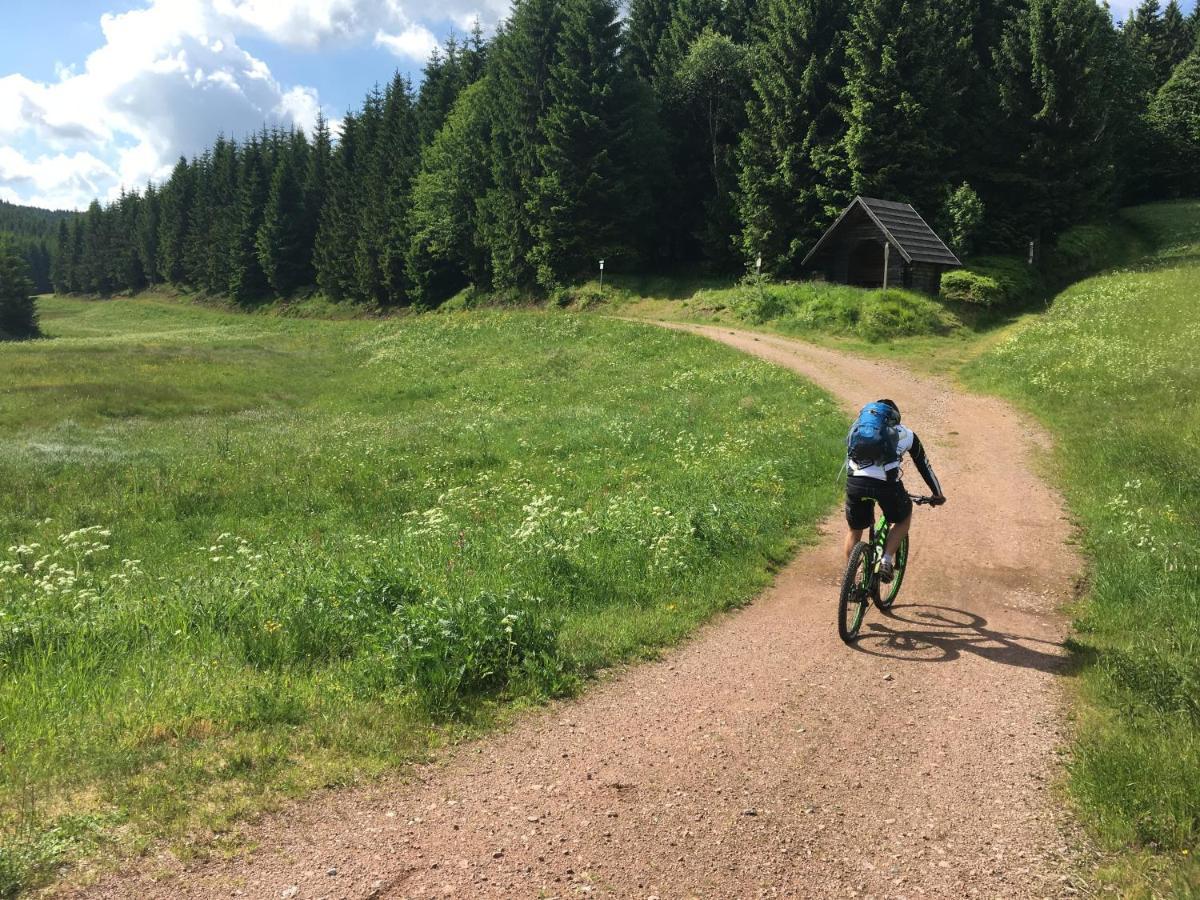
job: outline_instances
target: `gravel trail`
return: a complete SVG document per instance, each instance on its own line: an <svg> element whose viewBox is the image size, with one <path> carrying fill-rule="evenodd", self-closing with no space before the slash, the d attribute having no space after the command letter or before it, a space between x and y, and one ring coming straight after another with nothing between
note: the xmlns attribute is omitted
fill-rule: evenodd
<svg viewBox="0 0 1200 900"><path fill-rule="evenodd" d="M835 394L850 410L886 394L896 400L925 443L951 502L940 510L918 509L908 581L890 618L871 609L857 649L843 646L836 633L836 588L842 569L840 512L823 524L820 544L802 552L753 606L718 620L661 661L632 668L572 701L526 716L514 729L466 747L402 779L318 797L246 828L258 851L247 857L182 865L167 857L142 861L84 894L94 898L216 898L611 897L615 898L1056 897L1071 893L1072 837L1056 789L1065 722L1061 674L1066 623L1057 613L1081 570L1060 499L1035 473L1042 434L1002 402L957 392L948 382L781 338L694 326L691 330L799 372ZM914 471L908 486L924 489Z"/></svg>

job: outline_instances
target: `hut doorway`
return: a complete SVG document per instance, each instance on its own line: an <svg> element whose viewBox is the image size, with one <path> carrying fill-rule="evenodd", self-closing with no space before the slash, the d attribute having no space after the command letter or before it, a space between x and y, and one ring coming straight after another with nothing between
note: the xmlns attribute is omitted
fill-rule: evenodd
<svg viewBox="0 0 1200 900"><path fill-rule="evenodd" d="M866 239L859 242L851 251L848 266L848 284L869 288L879 288L884 284L884 245L877 240Z"/></svg>

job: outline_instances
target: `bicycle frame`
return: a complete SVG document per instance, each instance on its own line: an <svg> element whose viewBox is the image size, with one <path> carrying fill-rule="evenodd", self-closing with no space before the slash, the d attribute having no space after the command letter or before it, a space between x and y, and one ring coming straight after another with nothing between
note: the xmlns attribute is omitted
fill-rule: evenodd
<svg viewBox="0 0 1200 900"><path fill-rule="evenodd" d="M880 515L876 523L869 530L868 539L866 543L868 548L867 571L870 575L869 584L865 585L877 604L879 600L880 584L878 574L878 565L885 553L891 525L884 516ZM933 506L933 498L909 495L915 506Z"/></svg>

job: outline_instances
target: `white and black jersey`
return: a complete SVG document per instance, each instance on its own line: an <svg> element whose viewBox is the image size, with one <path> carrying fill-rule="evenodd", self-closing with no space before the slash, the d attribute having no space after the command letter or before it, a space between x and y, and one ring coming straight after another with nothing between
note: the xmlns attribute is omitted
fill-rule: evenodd
<svg viewBox="0 0 1200 900"><path fill-rule="evenodd" d="M936 496L942 496L941 486L918 437L912 430L901 425L897 427L898 436L897 449L897 459L890 463L861 466L848 459L848 472L851 478L863 478L889 482L899 481L900 477L900 470L905 454L910 456L931 492Z"/></svg>

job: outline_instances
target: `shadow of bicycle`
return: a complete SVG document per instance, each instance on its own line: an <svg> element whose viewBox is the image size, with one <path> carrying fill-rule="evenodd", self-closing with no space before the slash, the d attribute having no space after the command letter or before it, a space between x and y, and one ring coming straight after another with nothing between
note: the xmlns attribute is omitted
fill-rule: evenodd
<svg viewBox="0 0 1200 900"><path fill-rule="evenodd" d="M963 610L933 605L915 604L895 607L885 614L889 623L869 622L853 646L859 653L911 662L952 662L969 653L1000 664L1058 674L1064 674L1071 662L1062 644L1031 637L1009 634L990 628L987 620L980 615Z"/></svg>

